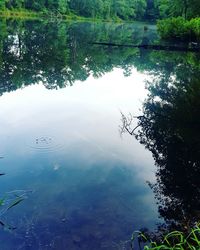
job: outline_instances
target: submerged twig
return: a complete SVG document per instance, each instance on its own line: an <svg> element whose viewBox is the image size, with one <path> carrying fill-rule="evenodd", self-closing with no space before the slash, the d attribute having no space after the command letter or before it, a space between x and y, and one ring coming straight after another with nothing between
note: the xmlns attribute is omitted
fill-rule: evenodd
<svg viewBox="0 0 200 250"><path fill-rule="evenodd" d="M103 42L93 42L90 44L97 45L105 46L120 47L127 47L132 48L147 49L154 50L175 51L198 52L200 51L200 46L196 47L183 46L173 45L165 45L147 44L141 44L137 45L129 44L119 44Z"/></svg>

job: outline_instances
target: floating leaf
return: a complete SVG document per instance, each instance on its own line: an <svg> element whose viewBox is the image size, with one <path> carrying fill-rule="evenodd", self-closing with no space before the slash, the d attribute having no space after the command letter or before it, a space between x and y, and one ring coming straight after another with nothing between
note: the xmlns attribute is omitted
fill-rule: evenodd
<svg viewBox="0 0 200 250"><path fill-rule="evenodd" d="M4 205L4 203L5 199L0 199L0 206Z"/></svg>
<svg viewBox="0 0 200 250"><path fill-rule="evenodd" d="M10 205L9 206L7 209L7 211L13 207L17 205L24 200L24 198L21 198L17 199Z"/></svg>

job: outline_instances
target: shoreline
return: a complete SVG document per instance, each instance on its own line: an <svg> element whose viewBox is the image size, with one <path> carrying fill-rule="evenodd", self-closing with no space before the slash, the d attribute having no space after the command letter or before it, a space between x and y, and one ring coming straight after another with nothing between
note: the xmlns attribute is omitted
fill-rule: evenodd
<svg viewBox="0 0 200 250"><path fill-rule="evenodd" d="M0 12L0 16L1 18L12 19L37 19L41 20L42 19L59 20L64 21L84 21L103 22L112 22L121 23L126 22L126 21L118 19L101 19L89 17L78 16L74 14L64 15L59 13L47 12L38 12L23 10L18 11L12 10L1 10Z"/></svg>
<svg viewBox="0 0 200 250"><path fill-rule="evenodd" d="M15 19L34 20L50 20L57 21L55 20L64 21L70 21L85 22L83 21L90 22L109 23L114 23L118 24L127 23L133 23L137 22L147 24L149 24L150 22L146 20L125 20L112 18L108 19L93 18L91 17L78 16L72 13L68 15L63 15L58 13L48 12L38 12L23 10L17 10L19 11L11 10L0 10L0 18L11 19ZM155 24L155 20L154 23L152 20L151 24Z"/></svg>

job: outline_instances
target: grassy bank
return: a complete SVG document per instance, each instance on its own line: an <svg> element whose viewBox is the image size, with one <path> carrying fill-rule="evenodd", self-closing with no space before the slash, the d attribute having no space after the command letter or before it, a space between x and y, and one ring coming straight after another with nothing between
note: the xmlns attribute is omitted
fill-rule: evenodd
<svg viewBox="0 0 200 250"><path fill-rule="evenodd" d="M6 18L13 18L30 19L53 19L70 20L95 20L91 18L80 17L82 16L77 16L73 14L66 15L62 15L58 13L48 12L38 12L23 10L2 10L4 11L0 11L0 16Z"/></svg>
<svg viewBox="0 0 200 250"><path fill-rule="evenodd" d="M23 9L19 10L0 10L0 17L8 18L27 19L42 19L65 20L70 21L68 20L83 21L87 21L104 22L106 21L107 22L111 21L112 22L114 21L118 23L124 22L122 20L118 18L106 19L94 18L88 17L78 16L72 13L71 13L68 15L63 15L59 13L47 12L49 11L41 12L28 11L26 10Z"/></svg>
<svg viewBox="0 0 200 250"><path fill-rule="evenodd" d="M200 248L200 226L199 222L196 226L189 230L184 230L187 232L177 231L173 231L167 234L157 238L154 235L154 240L151 240L149 235L145 235L145 233L139 232L134 233L132 239L132 243L137 237L140 247L140 249L147 250L199 250ZM140 246L143 241L144 247ZM131 249L133 249L133 243Z"/></svg>
<svg viewBox="0 0 200 250"><path fill-rule="evenodd" d="M38 13L30 11L24 10L1 10L0 13L0 17L11 18L16 18L27 19L25 18L32 19L39 18L43 16L43 13Z"/></svg>
<svg viewBox="0 0 200 250"><path fill-rule="evenodd" d="M200 18L194 18L190 20L185 20L185 19L181 17L176 17L178 18L171 18L163 20L158 21L157 25L159 34L160 34L161 38L168 40L173 39L184 41L189 41L200 42Z"/></svg>

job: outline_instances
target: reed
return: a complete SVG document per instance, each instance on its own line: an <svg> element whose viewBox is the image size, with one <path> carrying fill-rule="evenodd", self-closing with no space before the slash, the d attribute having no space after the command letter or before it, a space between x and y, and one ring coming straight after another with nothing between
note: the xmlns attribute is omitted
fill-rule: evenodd
<svg viewBox="0 0 200 250"><path fill-rule="evenodd" d="M173 231L164 236L163 236L161 240L151 240L145 233L141 232L138 231L133 233L131 240L131 249L134 249L134 243L137 238L139 245L140 249L147 250L199 250L200 248L200 223L197 223L195 227L191 229L189 233L185 233L180 231ZM142 248L141 243L145 244Z"/></svg>

